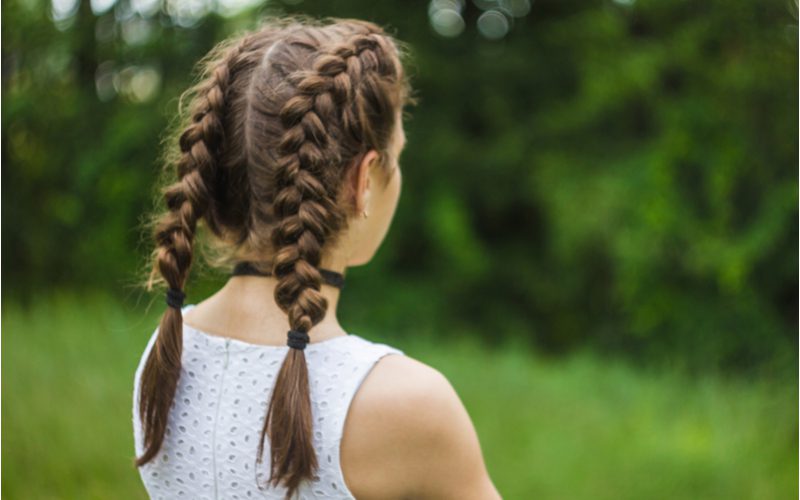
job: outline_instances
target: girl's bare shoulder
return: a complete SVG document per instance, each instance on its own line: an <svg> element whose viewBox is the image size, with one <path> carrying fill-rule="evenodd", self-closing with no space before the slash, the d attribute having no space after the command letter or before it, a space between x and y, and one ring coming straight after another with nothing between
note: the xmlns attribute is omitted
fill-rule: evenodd
<svg viewBox="0 0 800 500"><path fill-rule="evenodd" d="M354 397L347 415L341 447L342 466L347 484L357 498L425 497L446 498L498 498L486 471L477 435L471 420L454 387L440 371L407 355L390 354L380 359L365 379Z"/></svg>

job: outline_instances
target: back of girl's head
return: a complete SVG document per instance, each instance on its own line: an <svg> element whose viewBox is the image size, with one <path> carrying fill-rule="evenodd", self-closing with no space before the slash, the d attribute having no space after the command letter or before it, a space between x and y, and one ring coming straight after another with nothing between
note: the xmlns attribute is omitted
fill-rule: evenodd
<svg viewBox="0 0 800 500"><path fill-rule="evenodd" d="M166 209L152 220L155 241L149 287L163 282L169 289L170 303L161 319L158 335L143 370L140 385L139 409L144 431L144 454L135 461L139 467L153 459L163 444L169 409L174 398L181 369L182 333L181 299L193 260L198 225L204 225L230 261L243 258L263 262L277 279L274 301L287 313L291 329L305 334L325 316L328 304L320 291L322 281L319 266L323 249L333 246L355 211L342 195L346 173L369 150L377 151L384 166L390 165L390 142L405 104L414 102L403 66L404 46L375 24L351 19L329 19L321 21L297 17L268 20L259 28L217 45L201 63L201 80L184 96L189 99L174 155L167 156L171 181L162 191ZM307 365L302 349L290 348L278 375L260 437L258 456L260 462L266 436L270 447L270 483L284 484L290 497L303 479L313 479L318 465L312 444L312 424Z"/></svg>

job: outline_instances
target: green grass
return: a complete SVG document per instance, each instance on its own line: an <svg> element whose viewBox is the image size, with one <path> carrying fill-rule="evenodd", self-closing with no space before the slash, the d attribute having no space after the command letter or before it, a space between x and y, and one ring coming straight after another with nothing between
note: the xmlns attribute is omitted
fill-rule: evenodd
<svg viewBox="0 0 800 500"><path fill-rule="evenodd" d="M467 339L457 344L438 345L424 340L405 340L398 336L391 343L443 372L457 389L477 428L490 474L505 499L585 499L731 498L777 499L798 497L798 414L796 374L788 374L784 381L730 379L719 376L692 377L673 372L646 372L581 353L560 361L547 361L512 345L493 352ZM69 293L39 298L31 308L5 298L2 314L2 474L3 499L96 498L106 499L147 498L133 464L131 413L132 378L139 356L155 325L160 306L148 312L103 296ZM373 337L363 329L358 335Z"/></svg>

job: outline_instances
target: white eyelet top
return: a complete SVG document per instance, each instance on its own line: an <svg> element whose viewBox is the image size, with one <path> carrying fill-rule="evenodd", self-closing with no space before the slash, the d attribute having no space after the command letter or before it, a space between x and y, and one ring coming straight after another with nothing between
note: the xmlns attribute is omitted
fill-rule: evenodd
<svg viewBox="0 0 800 500"><path fill-rule="evenodd" d="M155 499L284 499L286 488L272 488L268 484L270 456L269 439L265 437L262 464L256 464L257 447L274 381L289 347L261 345L202 332L184 323L181 373L162 448L153 460L138 469L149 496ZM349 405L362 382L378 360L388 354L405 354L401 350L350 334L307 345L304 351L308 367L313 420L313 442L319 466L318 479L302 483L295 497L299 499L354 499L346 485L340 463L340 442ZM143 455L143 432L138 414L139 384L140 375L158 333L157 327L143 352L134 376L133 393L133 425L136 457ZM184 313L194 304L183 307Z"/></svg>

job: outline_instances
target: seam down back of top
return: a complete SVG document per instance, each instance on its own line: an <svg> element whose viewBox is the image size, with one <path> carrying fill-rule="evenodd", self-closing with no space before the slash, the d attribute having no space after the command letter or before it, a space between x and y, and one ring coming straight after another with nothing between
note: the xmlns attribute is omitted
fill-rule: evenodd
<svg viewBox="0 0 800 500"><path fill-rule="evenodd" d="M262 464L256 464L257 445L275 378L289 347L258 345L202 332L184 324L182 369L162 448L153 460L139 468L141 479L151 498L224 499L284 499L285 488L272 488L266 483L269 476L269 441L265 439ZM401 350L385 344L372 342L353 334L317 343L308 344L305 351L309 373L313 421L313 441L319 464L318 479L301 485L295 497L300 500L325 498L354 499L345 483L341 468L339 447L348 408L357 390L375 363L386 354L405 354ZM157 327L144 349L134 376L133 395L134 448L137 457L143 453L141 422L138 415L139 380L144 364L158 333ZM184 313L195 305L188 305L183 308Z"/></svg>

